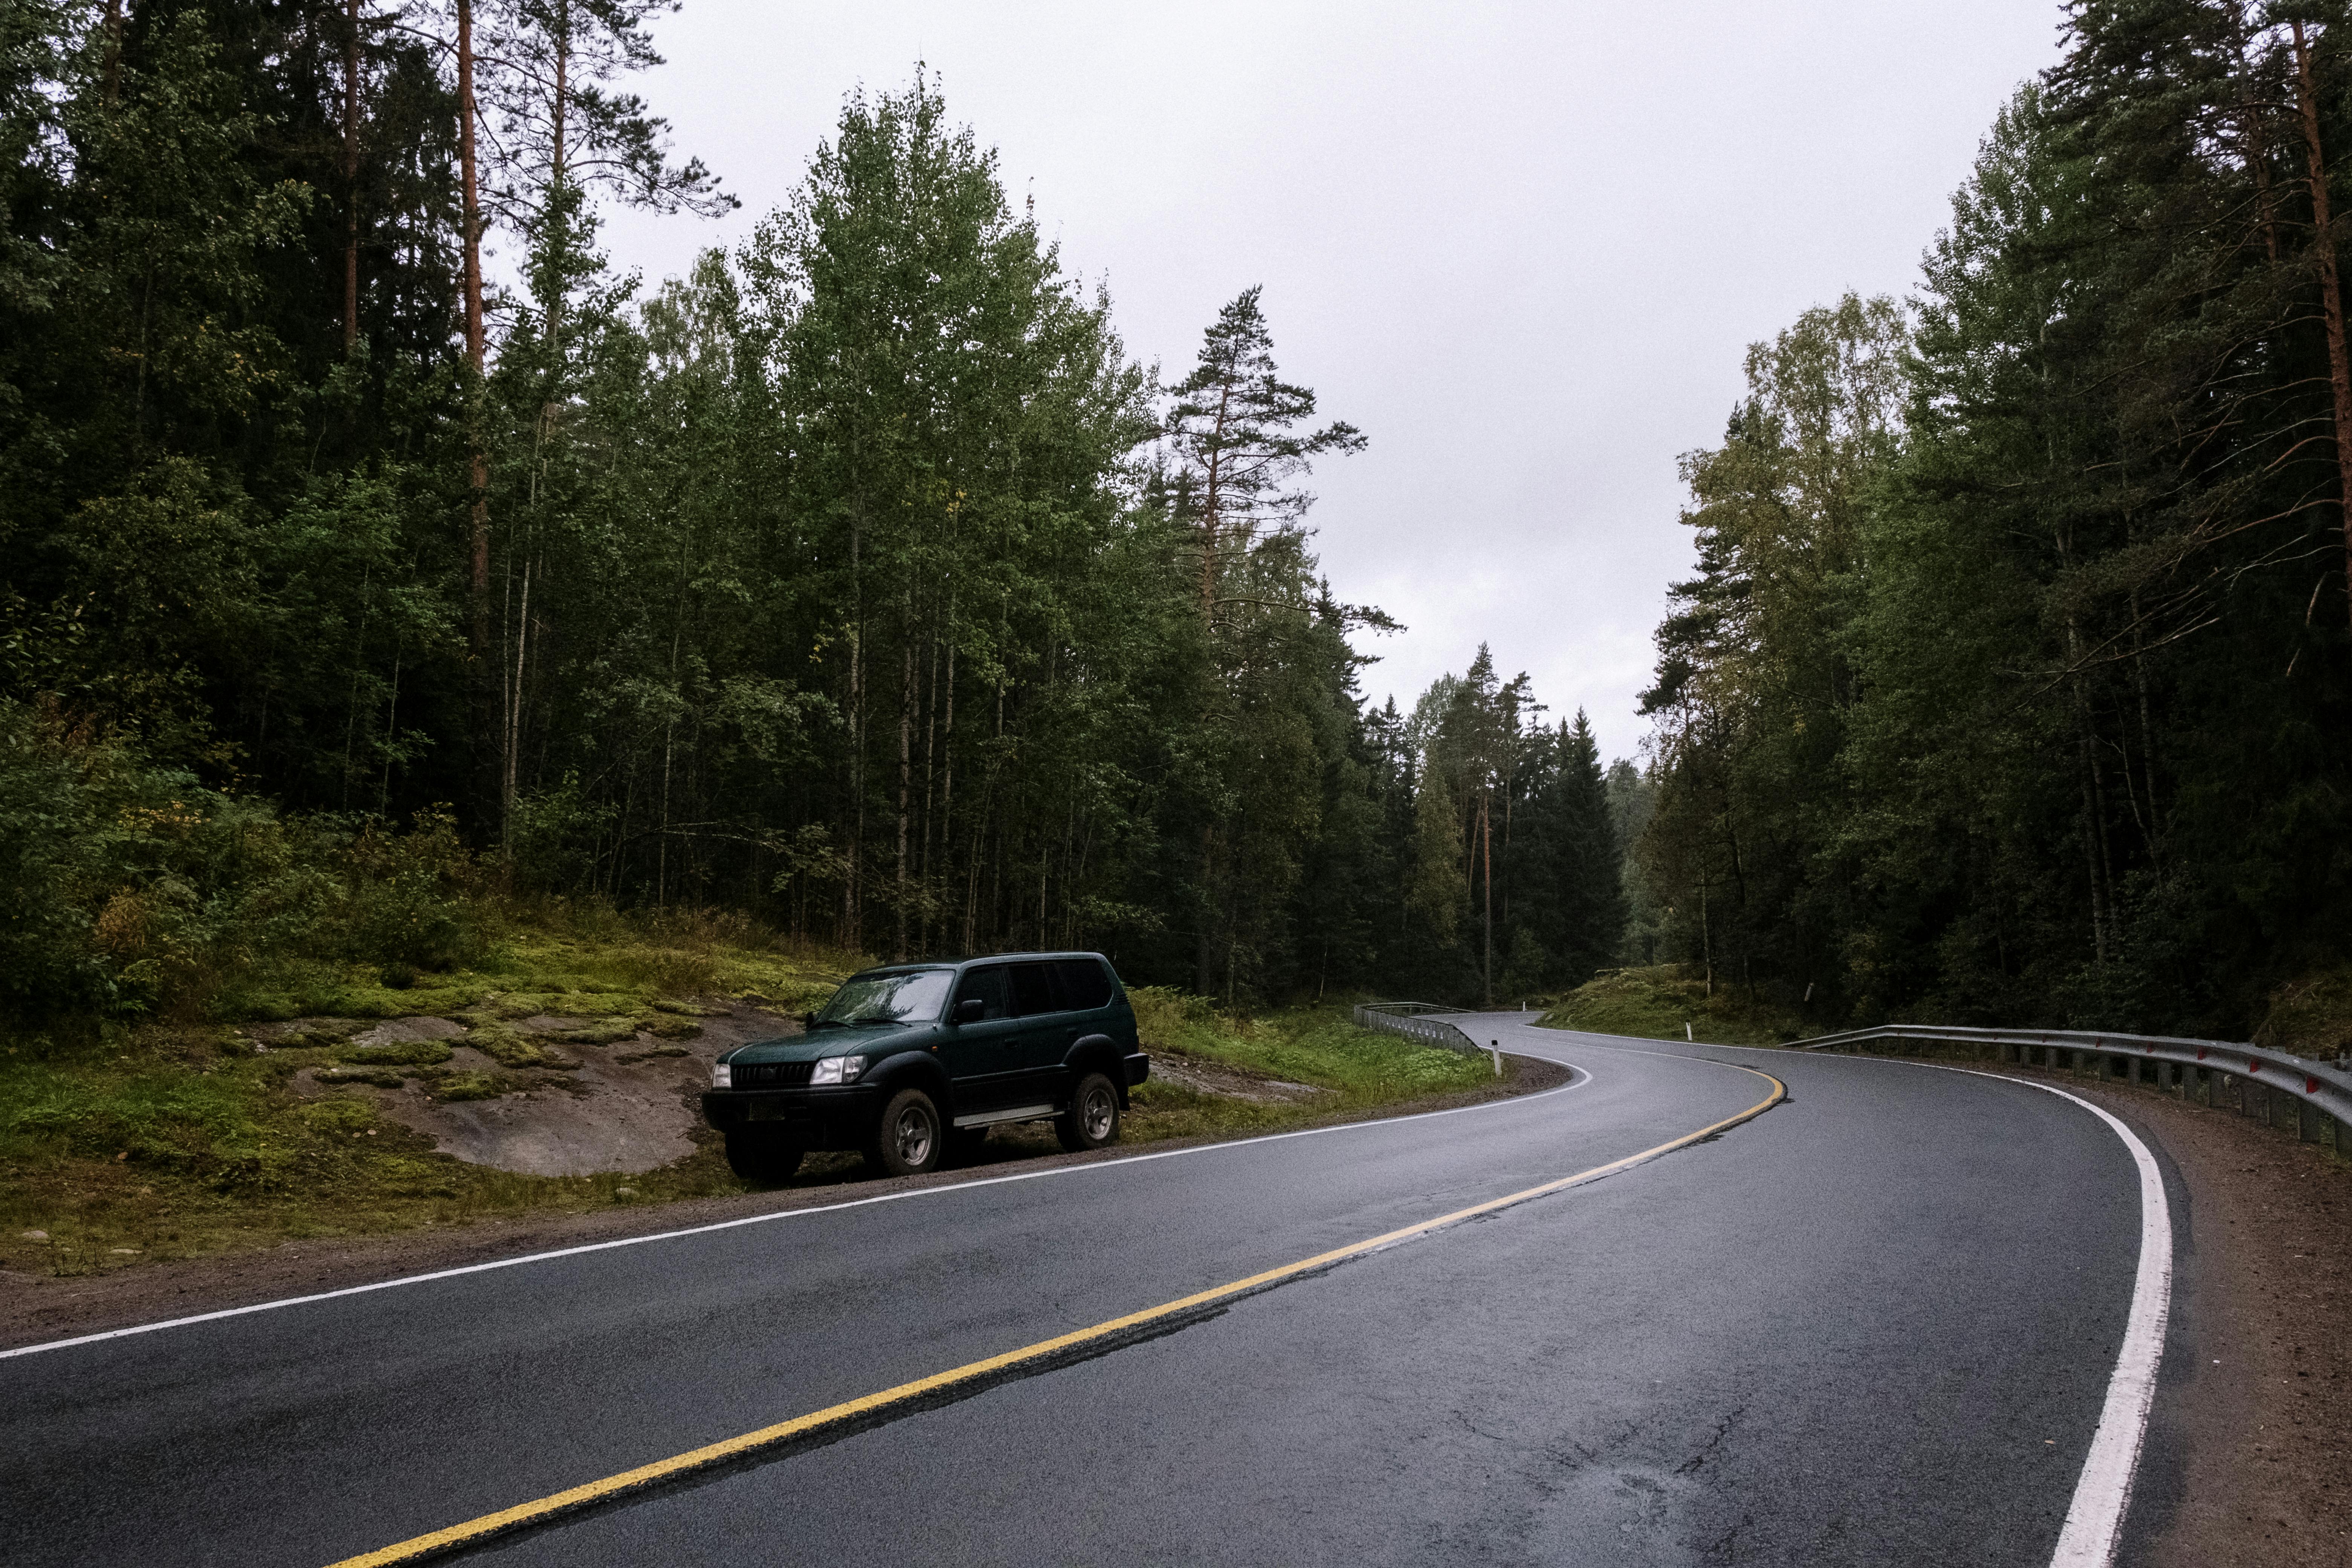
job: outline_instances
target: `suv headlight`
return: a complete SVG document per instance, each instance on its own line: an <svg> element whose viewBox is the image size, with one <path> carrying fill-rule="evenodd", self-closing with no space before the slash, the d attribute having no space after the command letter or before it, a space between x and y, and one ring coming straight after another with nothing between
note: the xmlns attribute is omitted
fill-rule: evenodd
<svg viewBox="0 0 2352 1568"><path fill-rule="evenodd" d="M863 1056L847 1056L820 1059L815 1063L811 1081L813 1085L845 1084L856 1081L866 1067L866 1061Z"/></svg>
<svg viewBox="0 0 2352 1568"><path fill-rule="evenodd" d="M723 1061L715 1064L712 1069L712 1087L716 1089L731 1089L731 1065Z"/></svg>

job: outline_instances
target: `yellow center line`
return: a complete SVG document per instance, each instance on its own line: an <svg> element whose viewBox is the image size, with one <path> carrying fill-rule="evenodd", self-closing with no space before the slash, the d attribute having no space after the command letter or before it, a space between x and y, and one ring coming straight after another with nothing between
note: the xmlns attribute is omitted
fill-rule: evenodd
<svg viewBox="0 0 2352 1568"><path fill-rule="evenodd" d="M1772 1084L1767 1098L1730 1117L1609 1163L1458 1210L1123 1316L880 1391L332 1563L328 1568L369 1568L410 1562L603 1501L627 1491L712 1467L878 1411L1252 1291L1433 1231L1612 1174L1752 1119L1786 1098L1786 1086L1776 1077L1743 1067L1734 1068Z"/></svg>

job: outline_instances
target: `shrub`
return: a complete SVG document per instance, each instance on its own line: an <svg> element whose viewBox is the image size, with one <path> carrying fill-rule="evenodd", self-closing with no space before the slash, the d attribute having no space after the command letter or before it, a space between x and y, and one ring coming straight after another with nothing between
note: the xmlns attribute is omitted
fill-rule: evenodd
<svg viewBox="0 0 2352 1568"><path fill-rule="evenodd" d="M121 1016L196 1006L224 984L257 969L303 959L443 970L478 958L489 940L476 868L446 812L424 813L405 833L373 818L281 817L265 802L206 788L191 773L150 763L131 742L48 711L0 700L0 885L8 890L0 929L0 1013L32 1021L78 1010Z"/></svg>

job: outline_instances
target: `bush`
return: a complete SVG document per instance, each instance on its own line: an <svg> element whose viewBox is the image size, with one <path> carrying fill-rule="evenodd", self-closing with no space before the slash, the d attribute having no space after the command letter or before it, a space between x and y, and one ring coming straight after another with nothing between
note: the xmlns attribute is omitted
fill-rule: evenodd
<svg viewBox="0 0 2352 1568"><path fill-rule="evenodd" d="M477 958L488 943L476 868L446 812L422 814L407 833L370 818L281 817L265 802L205 788L191 773L150 763L131 743L51 712L0 700L0 886L9 889L0 930L0 1013L28 1022L78 1010L122 1015L196 1008L225 984L260 969L299 961L383 963L413 970L444 970Z"/></svg>

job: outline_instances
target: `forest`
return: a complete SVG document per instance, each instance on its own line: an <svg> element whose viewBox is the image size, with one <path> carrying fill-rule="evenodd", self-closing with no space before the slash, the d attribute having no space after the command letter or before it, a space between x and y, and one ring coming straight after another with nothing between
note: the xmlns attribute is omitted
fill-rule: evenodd
<svg viewBox="0 0 2352 1568"><path fill-rule="evenodd" d="M600 216L618 206L711 216L735 200L634 88L667 0L25 1L5 23L8 231L0 279L0 872L13 904L0 943L0 1004L19 1017L200 1009L237 974L294 962L442 969L481 942L485 909L735 910L785 937L888 958L1028 947L1100 948L1131 981L1173 984L1240 1005L1381 985L1471 1001L1573 984L1614 956L1623 928L1620 836L1589 726L1545 711L1486 654L1404 711L1365 702L1359 678L1390 617L1340 598L1317 568L1305 480L1369 440L1281 372L1261 291L1236 277L1181 374L1159 375L1119 340L1108 296L1074 279L934 76L847 99L794 193L739 247L651 287L600 249Z"/></svg>
<svg viewBox="0 0 2352 1568"><path fill-rule="evenodd" d="M1725 984L1810 1008L1815 1022L2062 1025L2245 1038L2277 987L2343 967L2352 847L2347 799L2352 395L2339 261L2352 117L2352 21L2342 5L2081 0L2066 7L2063 60L2021 88L1992 125L1908 301L1844 297L1754 347L1721 443L1684 459L1699 569L1674 590L1649 692L1654 809L1637 852L1668 952Z"/></svg>
<svg viewBox="0 0 2352 1568"><path fill-rule="evenodd" d="M198 1009L234 975L291 962L444 968L482 941L486 909L732 910L785 938L889 959L1024 947L1099 948L1129 976L1247 1005L1367 992L1485 1005L1561 991L1614 966L1669 963L1822 1028L1903 1018L2244 1036L2280 984L2342 963L2347 925L2352 382L2338 259L2352 114L2352 18L2342 5L2081 0L2063 6L2063 58L2001 108L1907 299L1839 297L1753 347L1721 440L1682 459L1696 572L1670 590L1640 759L1603 763L1583 714L1556 714L1487 650L1405 709L1365 699L1362 673L1402 626L1321 574L1310 478L1372 442L1278 363L1270 307L1241 259L1188 358L1163 374L1120 340L1108 294L1075 278L935 75L845 99L787 202L681 277L649 284L599 247L602 216L622 206L709 216L736 199L635 89L669 0L16 0L0 21L7 225L0 262L0 1006L17 1018Z"/></svg>

